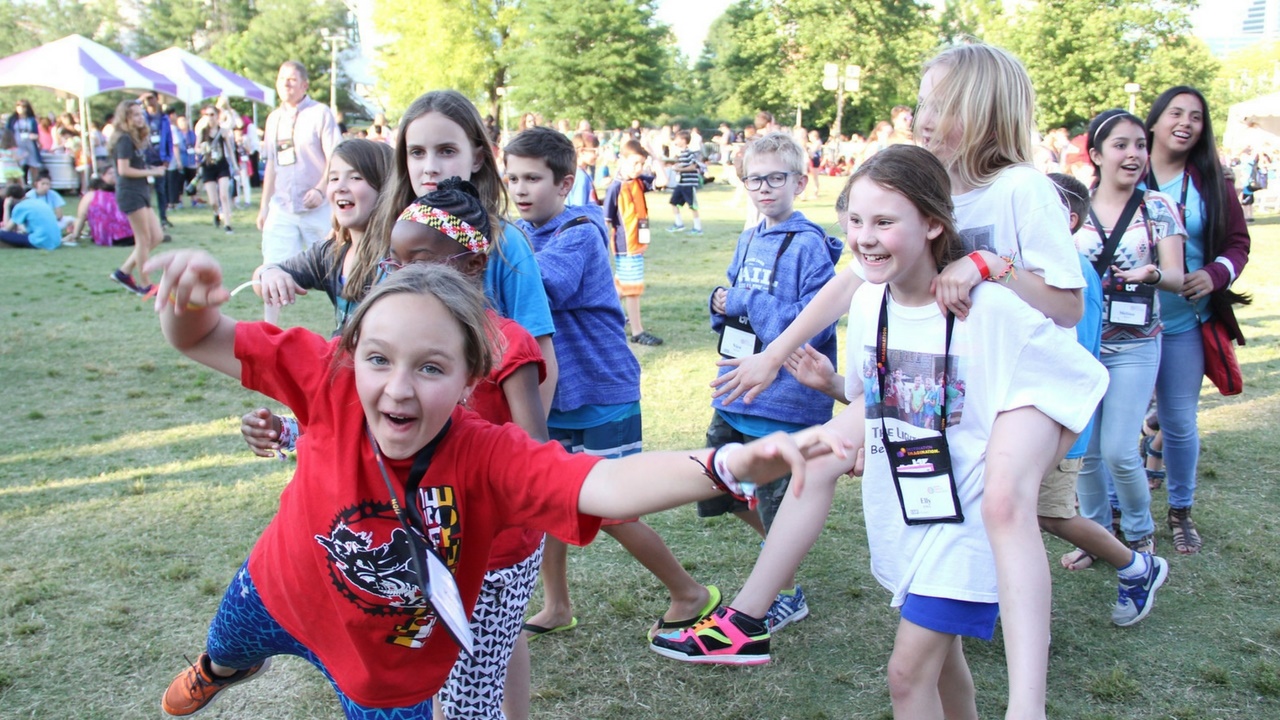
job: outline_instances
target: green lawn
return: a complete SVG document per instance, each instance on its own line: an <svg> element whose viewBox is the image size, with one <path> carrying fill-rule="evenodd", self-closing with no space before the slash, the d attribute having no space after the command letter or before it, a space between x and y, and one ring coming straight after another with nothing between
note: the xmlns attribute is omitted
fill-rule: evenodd
<svg viewBox="0 0 1280 720"><path fill-rule="evenodd" d="M272 514L293 465L254 457L239 438L238 416L264 401L230 380L181 358L163 342L150 307L106 279L126 251L85 246L53 252L0 252L0 416L5 424L0 461L0 718L157 718L160 693L188 657L195 658L223 588ZM1274 548L1280 499L1274 453L1280 397L1280 287L1272 272L1280 263L1280 221L1265 219L1254 226L1254 259L1240 283L1256 300L1241 314L1251 343L1241 353L1247 391L1230 400L1206 389L1200 414L1205 446L1196 516L1206 540L1205 552L1191 559L1171 555L1168 529L1158 526L1157 546L1171 561L1172 574L1151 617L1130 630L1109 624L1116 579L1108 568L1068 574L1055 565L1064 543L1047 541L1055 586L1049 713L1051 718L1264 718L1280 716L1280 551ZM800 572L813 616L775 637L773 664L749 669L685 666L647 651L644 630L666 606L661 586L608 538L569 555L580 629L534 643L535 718L874 718L890 716L884 673L897 619L868 570L857 483L845 481L819 544ZM714 375L714 341L705 320L706 296L722 279L742 218L723 186L710 185L702 195L706 236L654 234L644 306L646 327L668 341L660 348L640 348L649 448L698 447L710 416L708 382ZM699 521L690 506L648 518L694 575L733 596L757 555L759 541L743 524L729 520ZM209 715L215 718L340 718L337 702L320 675L303 661L285 657L264 680L229 692ZM214 230L208 212L181 211L171 247L204 247L222 260L231 284L246 280L260 258L249 211L238 212L233 237ZM968 643L983 716L1001 717L1005 692L1003 645ZM286 312L282 321L329 332L333 314L323 295L314 294ZM805 213L830 226L835 181ZM226 311L244 320L259 317L260 307L247 292L231 302ZM671 224L664 196L650 195L655 229ZM1152 499L1158 520L1164 518L1164 492Z"/></svg>

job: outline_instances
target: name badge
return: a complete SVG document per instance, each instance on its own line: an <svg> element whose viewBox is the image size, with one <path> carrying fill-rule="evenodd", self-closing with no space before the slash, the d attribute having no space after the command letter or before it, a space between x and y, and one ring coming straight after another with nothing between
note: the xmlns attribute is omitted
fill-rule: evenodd
<svg viewBox="0 0 1280 720"><path fill-rule="evenodd" d="M150 135L150 142L154 145L160 145L160 135L157 133Z"/></svg>
<svg viewBox="0 0 1280 720"><path fill-rule="evenodd" d="M1110 280L1104 288L1104 298L1107 310L1106 316L1109 324L1142 327L1149 324L1153 316L1155 297L1155 286L1139 283L1125 283L1119 280Z"/></svg>
<svg viewBox="0 0 1280 720"><path fill-rule="evenodd" d="M280 140L277 144L276 162L278 166L289 166L295 164L297 161L296 151L292 140Z"/></svg>
<svg viewBox="0 0 1280 720"><path fill-rule="evenodd" d="M640 219L638 222L638 235L637 240L640 245L649 245L651 239L648 219Z"/></svg>
<svg viewBox="0 0 1280 720"><path fill-rule="evenodd" d="M750 356L760 352L763 345L750 325L747 316L727 316L721 330L718 351L722 357L736 359Z"/></svg>
<svg viewBox="0 0 1280 720"><path fill-rule="evenodd" d="M945 435L902 442L892 442L884 438L886 453L904 521L908 525L964 522L964 517L960 507L956 485L952 472L951 461Z"/></svg>

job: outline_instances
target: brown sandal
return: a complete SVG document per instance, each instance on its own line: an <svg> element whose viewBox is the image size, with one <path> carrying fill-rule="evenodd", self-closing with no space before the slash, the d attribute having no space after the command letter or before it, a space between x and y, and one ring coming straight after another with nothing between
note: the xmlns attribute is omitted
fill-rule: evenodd
<svg viewBox="0 0 1280 720"><path fill-rule="evenodd" d="M1168 512L1167 523L1172 532L1174 549L1179 553L1186 555L1198 554L1202 547L1202 540L1191 517L1191 508L1178 508L1170 507Z"/></svg>

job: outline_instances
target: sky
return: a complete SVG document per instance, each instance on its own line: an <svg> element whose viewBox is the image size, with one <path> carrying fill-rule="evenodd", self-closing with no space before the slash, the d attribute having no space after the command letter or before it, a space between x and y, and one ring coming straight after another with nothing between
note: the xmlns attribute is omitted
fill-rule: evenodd
<svg viewBox="0 0 1280 720"><path fill-rule="evenodd" d="M710 25L731 4L732 0L658 0L657 17L660 21L670 25L677 39L678 45L688 59L696 60L700 54Z"/></svg>

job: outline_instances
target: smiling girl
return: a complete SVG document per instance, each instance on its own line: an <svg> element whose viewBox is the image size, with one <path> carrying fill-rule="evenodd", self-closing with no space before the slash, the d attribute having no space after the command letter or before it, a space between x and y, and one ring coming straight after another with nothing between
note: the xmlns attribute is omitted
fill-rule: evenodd
<svg viewBox="0 0 1280 720"><path fill-rule="evenodd" d="M402 210L417 198L436 189L440 182L455 176L474 185L495 229L491 255L484 274L484 293L499 314L517 322L536 338L547 364L547 377L540 387L544 407L550 407L559 372L551 339L554 329L547 297L530 243L518 228L504 219L508 209L508 195L480 114L467 98L454 90L427 92L412 102L399 121L395 144L395 156L387 191L381 194L369 227L370 242L358 252L358 264L343 295L352 298L366 291L378 278L377 262L388 253L391 230Z"/></svg>
<svg viewBox="0 0 1280 720"><path fill-rule="evenodd" d="M1161 193L1137 188L1146 173L1148 156L1146 129L1139 118L1116 108L1099 114L1090 124L1086 147L1098 181L1092 193L1090 213L1074 237L1078 251L1093 264L1101 278L1105 292L1101 360L1112 378L1109 389L1096 411L1096 423L1078 480L1080 514L1108 527L1112 521L1106 478L1111 476L1121 512L1121 529L1129 547L1141 556L1155 552L1150 490L1134 438L1139 436L1160 361L1161 314L1156 289L1175 291L1182 287L1184 230L1172 199Z"/></svg>
<svg viewBox="0 0 1280 720"><path fill-rule="evenodd" d="M491 331L480 290L455 270L439 266L412 266L395 272L366 297L337 340L329 340L301 328L282 330L267 323L235 322L216 307L230 298L216 260L201 251L183 251L156 258L148 269L164 269L156 304L166 339L184 354L294 408L309 431L300 444L297 472L280 497L279 509L230 585L211 624L206 651L170 684L161 705L170 716L189 716L204 709L224 688L258 677L276 654L293 654L312 662L332 682L348 719L423 720L430 717L430 697L440 688L458 655L458 644L442 627L446 604L437 604L445 572L456 579L459 613L473 611L495 535L513 526L548 532L578 544L591 541L602 517L631 517L714 495L704 473L741 492L741 482L763 482L789 472L803 478L807 457L845 447L821 428L770 438L732 450L687 452L649 453L613 461L567 453L558 444L534 442L520 427L492 425L460 406L492 368Z"/></svg>
<svg viewBox="0 0 1280 720"><path fill-rule="evenodd" d="M1197 415L1204 372L1201 324L1212 320L1223 323L1231 338L1243 346L1244 337L1231 306L1248 302L1249 298L1230 289L1248 263L1251 240L1234 185L1222 172L1206 99L1200 91L1188 86L1175 86L1158 96L1145 121L1152 161L1145 185L1175 198L1187 233L1185 274L1182 287L1160 292L1163 328L1160 367L1156 383L1157 409L1166 470L1169 506L1167 520L1177 552L1184 554L1199 553L1203 541L1191 516L1195 495L1200 444Z"/></svg>
<svg viewBox="0 0 1280 720"><path fill-rule="evenodd" d="M990 459L1006 450L996 426L1034 409L1075 432L1083 428L1106 385L1105 372L1077 343L1062 343L1058 327L999 283L983 283L972 290L968 318L962 323L938 305L934 284L951 262L967 262L954 221L947 172L928 150L897 144L875 154L852 176L849 194L848 241L865 277L849 305L847 368L872 367L878 391L899 374L940 379L946 389L936 418L898 416L878 401L886 392L865 393L866 383L854 373L842 391L850 406L826 426L866 450L862 497L872 571L902 615L887 671L894 718L966 720L977 716L973 685L960 637L992 638L997 614L997 574L982 512ZM705 623L679 635L662 635L653 645L658 653L686 661L749 664L769 662L769 633L760 612L751 613L735 604L717 611ZM848 460L824 459L810 463L807 484L784 499L760 559L792 568L816 540L830 509L837 477L852 468ZM730 648L713 638L729 637Z"/></svg>

